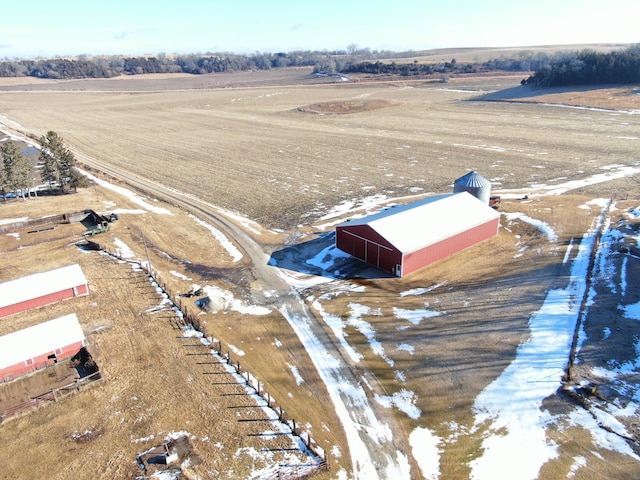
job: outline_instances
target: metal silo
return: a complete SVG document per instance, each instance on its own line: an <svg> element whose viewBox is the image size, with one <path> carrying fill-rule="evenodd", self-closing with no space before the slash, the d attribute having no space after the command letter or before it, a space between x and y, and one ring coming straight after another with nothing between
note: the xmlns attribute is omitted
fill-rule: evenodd
<svg viewBox="0 0 640 480"><path fill-rule="evenodd" d="M489 204L491 193L491 183L474 170L457 179L454 183L453 193L457 193L466 191L487 204Z"/></svg>

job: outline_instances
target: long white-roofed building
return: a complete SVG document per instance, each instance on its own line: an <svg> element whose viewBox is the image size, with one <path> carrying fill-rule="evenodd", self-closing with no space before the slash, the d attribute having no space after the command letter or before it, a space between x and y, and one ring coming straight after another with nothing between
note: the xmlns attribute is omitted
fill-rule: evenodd
<svg viewBox="0 0 640 480"><path fill-rule="evenodd" d="M0 381L7 380L36 370L73 356L85 345L85 337L75 313L20 330L0 337Z"/></svg>
<svg viewBox="0 0 640 480"><path fill-rule="evenodd" d="M372 215L342 223L336 227L336 247L342 251L369 264L400 277L406 275L498 234L500 214L484 202L467 192L460 192L431 197L404 205L394 206Z"/></svg>
<svg viewBox="0 0 640 480"><path fill-rule="evenodd" d="M28 310L57 302L61 300L78 296L87 295L89 291L87 280L81 268L77 263L68 266L31 275L0 283L0 318Z"/></svg>

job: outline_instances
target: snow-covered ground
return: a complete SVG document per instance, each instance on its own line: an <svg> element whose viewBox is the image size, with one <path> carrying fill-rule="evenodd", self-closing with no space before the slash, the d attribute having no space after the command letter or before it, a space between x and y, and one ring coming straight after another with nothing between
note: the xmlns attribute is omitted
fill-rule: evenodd
<svg viewBox="0 0 640 480"><path fill-rule="evenodd" d="M480 480L511 479L536 479L543 464L557 456L558 445L547 439L547 428L560 428L564 425L581 425L592 434L594 444L601 448L615 451L629 457L629 462L637 462L640 473L640 458L623 438L632 437L616 418L637 416L640 411L640 391L634 383L623 387L634 399L619 409L612 405L608 412L598 411L598 419L581 407L576 407L570 415L554 415L542 408L542 402L558 390L568 361L574 332L578 321L580 302L586 292L587 269L596 234L604 218L597 215L591 229L585 233L571 266L571 273L566 287L550 291L540 310L533 314L529 321L530 338L519 347L515 359L507 369L477 397L474 405L475 423L474 430L488 429L482 444L483 454L469 463L471 478ZM356 328L369 339L371 349L392 366L392 362L385 354L370 325L361 320L362 313L373 314L365 305L352 305L348 319L344 319L325 313L320 300L315 300L314 305L353 359L358 362L360 355L349 346L341 330L348 325ZM452 438L439 438L427 428L418 427L410 435L413 453L426 479L437 479L441 477L439 457L445 445L451 443L460 432L452 432ZM411 418L419 418L421 412L416 411L413 393L402 389L401 394L384 400L387 405L395 407ZM640 364L640 341L636 340L636 360L597 373L602 377L617 377L624 383L625 373L636 372ZM607 235L607 225L597 253L598 275L609 275L608 256L612 253L606 241L615 241L615 234ZM558 239L550 225L518 213L504 215L508 219L516 218L536 226L552 243ZM396 317L420 319L447 314L430 308L408 312L396 308ZM640 303L629 305L620 305L619 309L629 318L640 318ZM556 186L546 194L555 194L589 182L585 180ZM326 268L329 263L327 256L329 252L323 251L312 263ZM583 458L576 457L572 472L589 467ZM598 205L604 210L607 199L595 199L590 205ZM504 468L504 459L508 459L516 468ZM404 295L426 293L422 291L404 291ZM598 182L602 180L598 175L591 180Z"/></svg>
<svg viewBox="0 0 640 480"><path fill-rule="evenodd" d="M536 479L542 466L557 455L557 445L547 439L546 432L553 425L582 425L592 434L594 445L627 455L630 462L638 462L640 472L640 459L622 437L629 437L623 426L616 420L616 416L637 416L640 411L640 393L634 384L625 388L632 393L633 401L621 408L601 413L598 422L582 408L577 408L568 416L555 416L541 408L543 400L558 391L568 361L573 335L578 320L580 301L585 294L589 258L602 217L598 216L578 247L578 252L572 262L570 278L566 288L550 291L540 310L530 317L530 338L518 348L515 361L477 397L474 407L476 428L489 428L482 445L484 453L469 464L474 479ZM342 331L348 325L356 328L369 339L371 349L392 366L392 361L385 354L370 325L362 320L362 313L372 313L365 305L353 305L347 320L325 313L320 299L314 299L314 305L354 361L359 361L360 355L350 347ZM439 457L446 443L450 443L452 438L439 438L427 428L418 427L410 435L413 453L426 479L440 479ZM539 195L558 195L570 190L639 173L640 169L612 166L602 174L549 187L540 184L536 189L503 192L516 198ZM411 418L419 418L421 412L416 411L413 393L402 389L401 394L380 401L401 411ZM506 220L517 218L536 227L553 243L558 236L548 224L520 213L506 214ZM420 319L447 314L428 308L420 311L396 309L396 317ZM640 361L640 340L636 344L637 360L599 374L623 377L622 372L637 371ZM309 262L320 268L331 270L331 250L321 252ZM609 251L606 245L608 237L605 232L598 250L598 264L607 265ZM629 318L640 318L640 303L618 307ZM584 459L576 457L572 472L588 467ZM595 199L590 203L604 208L607 200ZM504 459L508 459L519 468L504 468ZM371 198L373 208L379 207L381 198ZM406 291L404 295L419 295L427 291ZM595 274L607 274L607 268L602 266ZM599 424L608 425L608 429L599 428ZM361 205L360 211L368 209Z"/></svg>

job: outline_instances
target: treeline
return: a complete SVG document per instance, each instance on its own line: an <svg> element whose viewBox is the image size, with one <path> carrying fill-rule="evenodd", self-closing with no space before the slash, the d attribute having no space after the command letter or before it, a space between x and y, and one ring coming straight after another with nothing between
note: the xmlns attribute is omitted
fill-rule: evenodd
<svg viewBox="0 0 640 480"><path fill-rule="evenodd" d="M441 74L470 74L496 71L517 72L528 72L533 71L549 61L549 56L543 53L522 52L511 58L505 58L493 59L482 62L457 62L455 58L447 62L431 63L419 63L416 59L411 63L403 63L374 61L355 62L344 59L336 59L336 69L342 74L352 74L356 73L377 75L382 74L387 75L410 76ZM327 68L331 70L331 64Z"/></svg>
<svg viewBox="0 0 640 480"><path fill-rule="evenodd" d="M46 135L39 138L40 152L37 164L34 166L30 159L24 154L19 144L12 140L5 140L0 147L0 196L6 202L9 197L17 197L26 198L35 190L36 174L40 177L40 180L48 185L50 191L57 191L64 193L75 192L79 188L87 185L86 180L76 167L75 155L66 147L62 138L55 131L49 131Z"/></svg>
<svg viewBox="0 0 640 480"><path fill-rule="evenodd" d="M391 75L410 77L438 74L475 74L500 71L509 72L535 72L521 82L539 87L548 87L568 85L605 84L624 84L640 82L640 43L621 50L614 50L608 53L600 53L593 50L570 52L565 51L552 54L524 50L510 57L502 57L485 61L459 62L454 58L447 62L425 63L415 60L403 64L400 59L420 56L421 52L372 51L352 45L343 51L297 51L285 53L257 53L250 55L227 54L183 55L165 55L132 57L120 56L83 56L73 59L5 60L0 62L0 77L28 76L49 79L99 78L156 73L177 73L200 74L274 69L288 67L313 67L314 73L347 75L352 74Z"/></svg>
<svg viewBox="0 0 640 480"><path fill-rule="evenodd" d="M191 55L136 57L104 56L92 57L82 56L76 59L8 60L0 62L0 77L20 77L25 76L50 79L110 78L122 75L134 75L156 73L177 73L200 74L257 70L267 70L286 67L314 67L314 73L337 74L350 74L357 73L398 75L403 76L426 75L437 73L475 73L500 70L515 72L530 72L550 60L546 54L523 52L512 58L501 58L478 63L458 63L454 58L449 62L430 64L414 62L410 63L381 62L385 59L419 55L417 52L378 52L365 49L353 53L341 52L317 52L305 51L285 53L264 53L246 56L233 54L223 55Z"/></svg>
<svg viewBox="0 0 640 480"><path fill-rule="evenodd" d="M250 55L227 54L185 55L165 55L132 57L120 56L92 56L82 55L75 59L4 60L0 62L0 77L26 76L50 79L107 78L123 75L133 75L155 73L177 73L200 74L257 70L267 70L286 67L313 67L314 73L335 74L352 74L356 73L397 75L404 76L427 75L438 73L476 73L500 70L512 72L530 72L549 62L550 58L546 54L523 51L510 58L502 58L479 62L460 63L453 59L449 62L433 63L419 63L416 59L410 64L387 60L420 56L421 52L408 51L404 52L377 51L352 45L343 51L297 51L285 53L257 53Z"/></svg>
<svg viewBox="0 0 640 480"><path fill-rule="evenodd" d="M84 55L71 59L64 58L25 60L8 60L0 61L0 77L20 77L25 76L49 79L108 78L124 75L133 75L155 73L179 73L200 74L257 70L267 70L286 67L314 66L334 56L348 55L360 61L366 59L385 58L391 56L392 52L351 49L343 51L297 51L286 53L257 53L250 55L227 54L183 55L166 55L129 57L125 56L92 56Z"/></svg>
<svg viewBox="0 0 640 480"><path fill-rule="evenodd" d="M629 84L640 83L640 43L623 50L601 53L588 49L574 53L559 53L538 69L522 83L538 87L548 87L582 85Z"/></svg>

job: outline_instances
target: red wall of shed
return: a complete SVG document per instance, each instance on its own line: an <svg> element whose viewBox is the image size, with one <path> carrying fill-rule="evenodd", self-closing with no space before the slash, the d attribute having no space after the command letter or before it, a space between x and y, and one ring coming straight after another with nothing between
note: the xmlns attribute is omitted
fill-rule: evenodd
<svg viewBox="0 0 640 480"><path fill-rule="evenodd" d="M453 254L494 236L497 235L499 226L499 218L496 219L435 243L424 248L405 255L403 265L402 276L405 276L418 270L430 264L443 259Z"/></svg>
<svg viewBox="0 0 640 480"><path fill-rule="evenodd" d="M385 238L381 236L367 225L361 225L347 226L349 225L336 228L336 247L352 256L383 270L394 273L396 264L400 263L402 257L401 253L392 246Z"/></svg>
<svg viewBox="0 0 640 480"><path fill-rule="evenodd" d="M0 308L0 318L31 309L51 304L66 299L88 294L88 286L84 284L75 287L63 290L46 295L13 304Z"/></svg>
<svg viewBox="0 0 640 480"><path fill-rule="evenodd" d="M79 341L56 350L56 351L49 351L31 359L26 359L18 364L6 367L0 370L0 381L20 376L34 371L41 368L54 364L54 360L48 358L48 356L55 353L58 361L60 361L71 357L77 353L84 345L84 341Z"/></svg>

